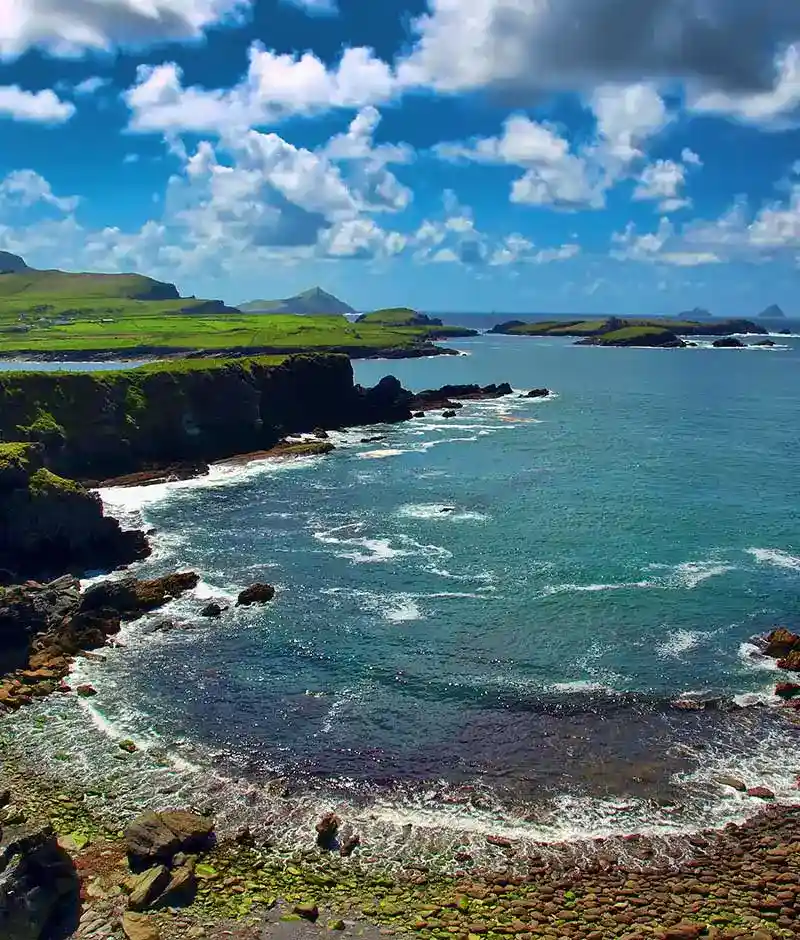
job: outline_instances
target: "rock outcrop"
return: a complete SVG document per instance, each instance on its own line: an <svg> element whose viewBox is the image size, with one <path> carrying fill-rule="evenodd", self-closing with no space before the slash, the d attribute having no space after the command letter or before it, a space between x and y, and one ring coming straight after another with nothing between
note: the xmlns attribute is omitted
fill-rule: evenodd
<svg viewBox="0 0 800 940"><path fill-rule="evenodd" d="M494 384L482 387L476 384L464 385L446 385L438 389L429 389L418 393L411 398L409 406L414 412L423 412L429 410L449 409L453 407L454 402L490 400L507 396L513 394L513 390L508 383Z"/></svg>
<svg viewBox="0 0 800 940"><path fill-rule="evenodd" d="M9 443L0 445L0 567L5 584L32 578L48 578L66 571L82 573L92 569L107 570L148 556L150 549L142 532L122 530L117 521L105 515L100 497L74 482L58 476L45 466L45 448L39 444Z"/></svg>
<svg viewBox="0 0 800 940"><path fill-rule="evenodd" d="M712 344L714 348L734 348L738 349L745 348L745 345L738 339L734 337L725 337L715 341Z"/></svg>
<svg viewBox="0 0 800 940"><path fill-rule="evenodd" d="M134 866L145 868L162 863L171 863L178 853L199 851L210 846L214 827L213 820L205 816L181 810L158 812L149 811L136 818L125 831L125 842L129 858Z"/></svg>
<svg viewBox="0 0 800 940"><path fill-rule="evenodd" d="M275 596L275 589L272 585L266 584L255 584L244 590L238 595L237 606L250 606L254 604L264 604L273 600Z"/></svg>
<svg viewBox="0 0 800 940"><path fill-rule="evenodd" d="M65 576L47 584L32 582L6 590L0 596L0 679L0 707L17 708L60 689L59 683L67 675L73 658L80 653L100 648L121 629L122 621L137 618L196 586L199 579L195 573L183 573L146 581L131 579L101 583L81 596L79 582L75 577ZM76 694L86 697L96 694L90 685L76 688Z"/></svg>
<svg viewBox="0 0 800 940"><path fill-rule="evenodd" d="M785 628L778 628L766 636L761 642L762 650L764 654L776 660L779 668L789 672L800 672L800 636ZM785 687L780 683L775 693L781 695L780 689ZM794 698L793 694L781 697Z"/></svg>
<svg viewBox="0 0 800 940"><path fill-rule="evenodd" d="M67 854L59 848L54 831L48 823L26 822L14 825L4 825L0 838L0 936L5 940L41 940L55 933L58 927L68 924L79 903L79 883L73 863Z"/></svg>

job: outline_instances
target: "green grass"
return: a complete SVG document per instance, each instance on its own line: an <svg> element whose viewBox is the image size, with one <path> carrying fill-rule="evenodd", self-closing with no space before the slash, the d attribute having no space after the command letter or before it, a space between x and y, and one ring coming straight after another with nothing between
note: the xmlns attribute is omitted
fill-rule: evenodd
<svg viewBox="0 0 800 940"><path fill-rule="evenodd" d="M650 337L658 337L668 335L674 335L672 330L661 328L654 326L629 326L624 328L610 332L596 338L598 344L602 345L607 344L611 345L622 342Z"/></svg>
<svg viewBox="0 0 800 940"><path fill-rule="evenodd" d="M43 271L30 269L19 273L0 275L0 297L15 297L19 299L37 296L59 299L63 297L148 299L157 295L163 297L177 297L177 293L172 285L139 274L93 274L64 272L55 270Z"/></svg>
<svg viewBox="0 0 800 940"><path fill-rule="evenodd" d="M413 325L421 319L421 315L416 311L410 308L390 308L377 310L363 315L359 319L360 323L374 324L396 326L406 326Z"/></svg>
<svg viewBox="0 0 800 940"><path fill-rule="evenodd" d="M428 334L426 328L393 328L375 324L355 324L340 316L303 317L290 315L274 315L267 317L246 314L189 316L173 313L160 302L126 309L123 315L110 318L111 322L84 317L66 325L32 325L26 333L0 332L0 353L21 353L118 351L122 354L139 349L172 352L200 350L235 350L251 348L274 351L321 350L335 348L382 348L415 346Z"/></svg>

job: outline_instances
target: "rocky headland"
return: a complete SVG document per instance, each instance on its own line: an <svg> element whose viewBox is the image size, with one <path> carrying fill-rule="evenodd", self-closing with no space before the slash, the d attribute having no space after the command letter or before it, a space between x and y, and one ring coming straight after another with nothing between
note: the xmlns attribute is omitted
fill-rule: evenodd
<svg viewBox="0 0 800 940"><path fill-rule="evenodd" d="M698 321L685 319L608 317L594 320L527 322L515 320L496 325L489 332L494 334L536 337L547 336L577 337L585 341L581 345L632 346L657 346L669 348L682 348L689 345L680 338L686 336L728 336L732 334L751 334L764 335L768 332L765 327L745 319L709 320Z"/></svg>

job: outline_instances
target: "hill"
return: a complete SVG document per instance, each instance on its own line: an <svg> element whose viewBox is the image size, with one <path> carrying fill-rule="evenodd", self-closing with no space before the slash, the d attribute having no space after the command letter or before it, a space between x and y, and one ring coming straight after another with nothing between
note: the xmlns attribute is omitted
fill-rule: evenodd
<svg viewBox="0 0 800 940"><path fill-rule="evenodd" d="M318 287L314 287L296 296L280 300L256 300L241 304L237 308L244 313L285 314L312 315L340 315L353 314L357 311L331 294Z"/></svg>
<svg viewBox="0 0 800 940"><path fill-rule="evenodd" d="M776 304L773 304L760 313L758 317L765 319L785 319L786 315L782 308Z"/></svg>
<svg viewBox="0 0 800 940"><path fill-rule="evenodd" d="M25 262L21 257L5 251L0 251L0 274L15 273L26 270L27 266Z"/></svg>
<svg viewBox="0 0 800 940"><path fill-rule="evenodd" d="M74 273L57 270L38 270L30 268L25 266L12 273L0 273L0 298L15 298L26 301L34 297L45 296L49 298L57 297L104 298L140 300L178 300L180 296L175 285L137 274L118 274Z"/></svg>

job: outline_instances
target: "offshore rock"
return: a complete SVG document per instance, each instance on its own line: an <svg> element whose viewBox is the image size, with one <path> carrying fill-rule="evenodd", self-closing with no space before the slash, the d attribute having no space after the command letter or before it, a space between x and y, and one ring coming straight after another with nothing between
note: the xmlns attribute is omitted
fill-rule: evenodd
<svg viewBox="0 0 800 940"><path fill-rule="evenodd" d="M5 940L40 940L49 926L61 919L69 916L79 903L79 884L73 863L67 854L59 847L52 827L48 824L33 824L21 826L7 826L0 837L0 936Z"/></svg>
<svg viewBox="0 0 800 940"><path fill-rule="evenodd" d="M324 815L316 825L317 843L320 847L329 850L334 847L340 824L340 819L333 811Z"/></svg>
<svg viewBox="0 0 800 940"><path fill-rule="evenodd" d="M237 600L237 606L249 606L255 604L264 604L274 599L275 595L275 589L272 585L264 584L255 584L240 593Z"/></svg>
<svg viewBox="0 0 800 940"><path fill-rule="evenodd" d="M764 650L765 655L778 659L783 657L795 650L800 650L800 636L797 635L785 628L778 628L769 634L766 638Z"/></svg>

